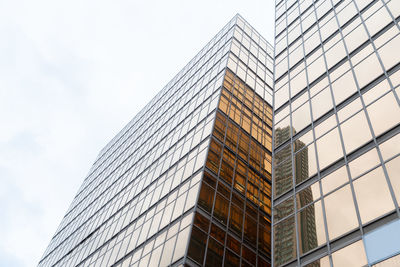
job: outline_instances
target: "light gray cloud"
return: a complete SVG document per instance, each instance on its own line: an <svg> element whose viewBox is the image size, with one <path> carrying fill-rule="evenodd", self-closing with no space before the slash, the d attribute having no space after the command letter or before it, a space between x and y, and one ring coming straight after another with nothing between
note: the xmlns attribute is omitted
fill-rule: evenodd
<svg viewBox="0 0 400 267"><path fill-rule="evenodd" d="M273 34L273 1L178 1L129 1L125 0L109 1L53 1L47 0L27 1L0 1L0 204L0 266L31 266L37 264L75 194L99 151L218 31L238 12L271 41Z"/></svg>

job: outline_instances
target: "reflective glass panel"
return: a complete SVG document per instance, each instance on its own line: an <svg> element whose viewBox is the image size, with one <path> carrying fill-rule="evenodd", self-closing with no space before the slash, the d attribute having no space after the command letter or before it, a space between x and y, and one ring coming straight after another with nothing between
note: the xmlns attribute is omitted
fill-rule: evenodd
<svg viewBox="0 0 400 267"><path fill-rule="evenodd" d="M344 187L325 197L325 207L329 238L333 239L353 229L358 226L358 222L352 194L349 185Z"/></svg>
<svg viewBox="0 0 400 267"><path fill-rule="evenodd" d="M393 201L392 200L387 184L383 171L381 167L379 167L356 180L353 183L361 218L362 223L366 223L394 209Z"/></svg>
<svg viewBox="0 0 400 267"><path fill-rule="evenodd" d="M333 253L332 256L333 265L336 267L337 266L346 266L359 267L363 266L367 264L367 260L362 240L360 240Z"/></svg>

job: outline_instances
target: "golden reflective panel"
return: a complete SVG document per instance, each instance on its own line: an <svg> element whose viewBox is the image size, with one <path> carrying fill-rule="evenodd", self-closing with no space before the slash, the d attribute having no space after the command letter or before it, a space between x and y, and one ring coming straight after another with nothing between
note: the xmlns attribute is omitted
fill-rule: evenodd
<svg viewBox="0 0 400 267"><path fill-rule="evenodd" d="M355 208L352 194L349 184L325 197L324 200L327 223L329 237L331 240L336 238L343 234L344 234L358 226L358 222Z"/></svg>
<svg viewBox="0 0 400 267"><path fill-rule="evenodd" d="M317 201L298 212L297 215L298 230L299 242L300 253L303 254L313 249L326 243L326 236L322 208L321 201Z"/></svg>
<svg viewBox="0 0 400 267"><path fill-rule="evenodd" d="M349 182L347 172L346 166L343 166L323 178L322 178L321 182L323 194L326 194L346 183Z"/></svg>
<svg viewBox="0 0 400 267"><path fill-rule="evenodd" d="M396 199L397 203L400 207L400 156L397 156L397 157L393 159L386 163L385 164L387 170L391 185L395 194Z"/></svg>
<svg viewBox="0 0 400 267"><path fill-rule="evenodd" d="M202 264L204 259L206 247L207 238L207 234L203 232L196 227L194 226L192 229L192 231L187 253L189 258L190 257L195 261Z"/></svg>
<svg viewBox="0 0 400 267"><path fill-rule="evenodd" d="M339 250L332 253L332 258L333 266L336 267L348 266L355 267L359 267L363 266L367 264L367 260L364 247L362 240L360 240L356 242Z"/></svg>
<svg viewBox="0 0 400 267"><path fill-rule="evenodd" d="M384 96L380 99L367 107L368 114L375 134L377 136L392 127L399 124L400 120L400 108L392 92L390 92ZM390 116L387 115L390 114Z"/></svg>
<svg viewBox="0 0 400 267"><path fill-rule="evenodd" d="M340 126L341 128L345 150L347 154L353 151L357 148L369 141L372 137L367 121L364 111L361 111L346 121ZM357 130L357 134L354 133L355 129Z"/></svg>
<svg viewBox="0 0 400 267"><path fill-rule="evenodd" d="M241 263L256 264L256 251L269 258L271 228L270 224L271 208L271 170L272 166L271 145L271 138L272 110L270 106L242 82L235 78L233 74L227 71L224 87L221 92L221 96L210 146L202 183L198 200L198 206L210 216L211 221L203 216L197 214L194 223L194 228L189 247L188 254L194 261L207 266L221 266L225 255L225 267L240 262L240 255L243 260ZM228 236L226 245L228 249L224 250L227 231L236 235L239 241ZM201 255L193 255L197 247ZM201 241L208 246L198 244ZM267 263L259 258L260 263Z"/></svg>
<svg viewBox="0 0 400 267"><path fill-rule="evenodd" d="M380 167L363 176L353 182L355 192L358 206L362 223L364 224L380 216L389 212L394 209L394 205L390 193L383 171L384 170Z"/></svg>
<svg viewBox="0 0 400 267"><path fill-rule="evenodd" d="M318 156L319 166L321 170L340 158L343 157L343 153L339 135L337 128L336 128L331 131L316 141L316 143L318 151Z"/></svg>

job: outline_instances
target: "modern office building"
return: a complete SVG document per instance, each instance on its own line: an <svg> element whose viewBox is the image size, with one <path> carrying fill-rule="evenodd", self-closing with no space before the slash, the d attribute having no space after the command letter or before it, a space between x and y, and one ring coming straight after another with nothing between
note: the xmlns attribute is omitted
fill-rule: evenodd
<svg viewBox="0 0 400 267"><path fill-rule="evenodd" d="M400 266L400 51L400 0L276 0L275 45L271 46L239 15L235 16L100 153L41 260L39 266L297 266L318 267L335 266Z"/></svg>
<svg viewBox="0 0 400 267"><path fill-rule="evenodd" d="M99 154L40 262L39 266L171 266L240 266L271 266L271 202L273 65L273 47L237 14L168 84Z"/></svg>
<svg viewBox="0 0 400 267"><path fill-rule="evenodd" d="M400 88L400 42L399 29L400 1L391 0L277 0L276 5L274 91L274 122L273 229L273 257L275 266L400 266L400 223L399 218L400 188Z"/></svg>

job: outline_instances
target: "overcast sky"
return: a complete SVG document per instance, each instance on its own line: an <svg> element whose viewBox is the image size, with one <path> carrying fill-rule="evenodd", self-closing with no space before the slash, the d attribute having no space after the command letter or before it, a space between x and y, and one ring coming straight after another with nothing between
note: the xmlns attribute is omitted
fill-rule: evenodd
<svg viewBox="0 0 400 267"><path fill-rule="evenodd" d="M41 0L32 1L0 0L0 266L35 266L38 262L95 158L98 152L167 83L235 14L239 13L266 38L272 42L274 13L273 0L251 1L190 1L186 0L152 1L123 0L105 1L71 0L67 1Z"/></svg>

